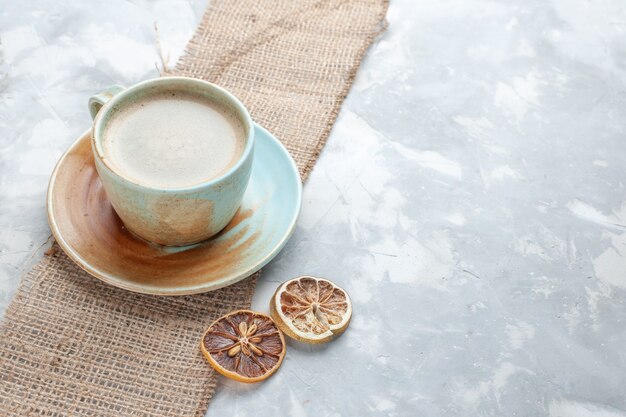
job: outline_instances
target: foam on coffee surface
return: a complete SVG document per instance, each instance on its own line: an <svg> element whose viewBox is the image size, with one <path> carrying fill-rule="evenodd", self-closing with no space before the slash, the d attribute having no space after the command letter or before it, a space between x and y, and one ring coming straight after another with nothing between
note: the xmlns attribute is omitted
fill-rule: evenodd
<svg viewBox="0 0 626 417"><path fill-rule="evenodd" d="M142 97L113 113L103 133L102 143L106 162L114 171L136 183L157 188L179 188L192 186L215 178L223 174L238 161L243 152L245 141L245 130L236 115L225 107L193 93L169 92L163 92Z"/></svg>

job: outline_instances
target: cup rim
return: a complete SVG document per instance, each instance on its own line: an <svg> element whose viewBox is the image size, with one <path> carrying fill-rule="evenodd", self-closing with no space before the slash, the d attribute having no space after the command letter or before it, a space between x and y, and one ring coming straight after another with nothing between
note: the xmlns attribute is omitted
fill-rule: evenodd
<svg viewBox="0 0 626 417"><path fill-rule="evenodd" d="M171 193L192 192L221 182L236 173L249 157L253 150L254 142L254 124L248 111L238 98L222 87L207 81L195 78L180 76L165 76L151 79L140 82L122 91L114 96L102 106L95 119L91 131L92 146L96 158L107 171L124 181L139 188L165 193ZM131 94L148 86L161 84L165 85L177 81L195 84L204 88L216 90L228 100L241 113L244 125L247 130L246 142L243 152L235 164L222 174L209 180L200 182L190 186L182 187L158 187L140 183L124 175L112 167L104 156L104 151L101 136L104 128L103 115L116 105L128 98Z"/></svg>

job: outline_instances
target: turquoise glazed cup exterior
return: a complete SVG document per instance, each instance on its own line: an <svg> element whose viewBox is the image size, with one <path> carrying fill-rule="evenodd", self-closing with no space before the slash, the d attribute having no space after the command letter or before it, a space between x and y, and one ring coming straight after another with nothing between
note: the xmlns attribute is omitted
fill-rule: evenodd
<svg viewBox="0 0 626 417"><path fill-rule="evenodd" d="M216 234L230 222L240 205L249 180L253 160L254 142L254 129L252 120L248 112L238 99L224 89L206 81L183 77L162 77L137 84L127 89L119 86L113 86L89 99L89 108L94 120L92 135L92 147L97 171L110 202L127 229L144 239L161 245L182 246L200 242ZM104 130L115 112L124 112L125 106L145 94L157 93L161 91L188 91L205 96L208 101L225 106L238 116L245 130L246 140L242 156L226 173L215 179L186 188L155 188L134 182L115 171L105 158L102 141Z"/></svg>

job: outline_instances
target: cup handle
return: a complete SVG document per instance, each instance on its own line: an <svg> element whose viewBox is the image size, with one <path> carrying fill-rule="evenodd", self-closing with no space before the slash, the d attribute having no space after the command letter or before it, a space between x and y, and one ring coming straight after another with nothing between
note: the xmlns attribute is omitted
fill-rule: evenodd
<svg viewBox="0 0 626 417"><path fill-rule="evenodd" d="M114 96L127 88L119 85L112 85L97 94L90 97L88 101L88 106L92 119L94 119L103 105L104 105Z"/></svg>

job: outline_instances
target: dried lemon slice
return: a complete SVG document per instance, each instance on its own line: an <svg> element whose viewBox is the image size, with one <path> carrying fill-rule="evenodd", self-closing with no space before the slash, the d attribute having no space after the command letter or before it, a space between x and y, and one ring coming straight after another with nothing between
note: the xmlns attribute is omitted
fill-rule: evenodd
<svg viewBox="0 0 626 417"><path fill-rule="evenodd" d="M326 342L344 332L350 321L352 313L352 305L349 297L345 291L328 280L307 276L302 276L281 284L270 301L270 311L272 317L280 329L290 337L303 342L316 344Z"/></svg>
<svg viewBox="0 0 626 417"><path fill-rule="evenodd" d="M264 314L247 310L238 310L221 317L212 323L202 338L201 349L206 358L216 371L225 376L241 382L251 383L264 380L274 373L280 366L286 351L284 337L271 318Z"/></svg>

